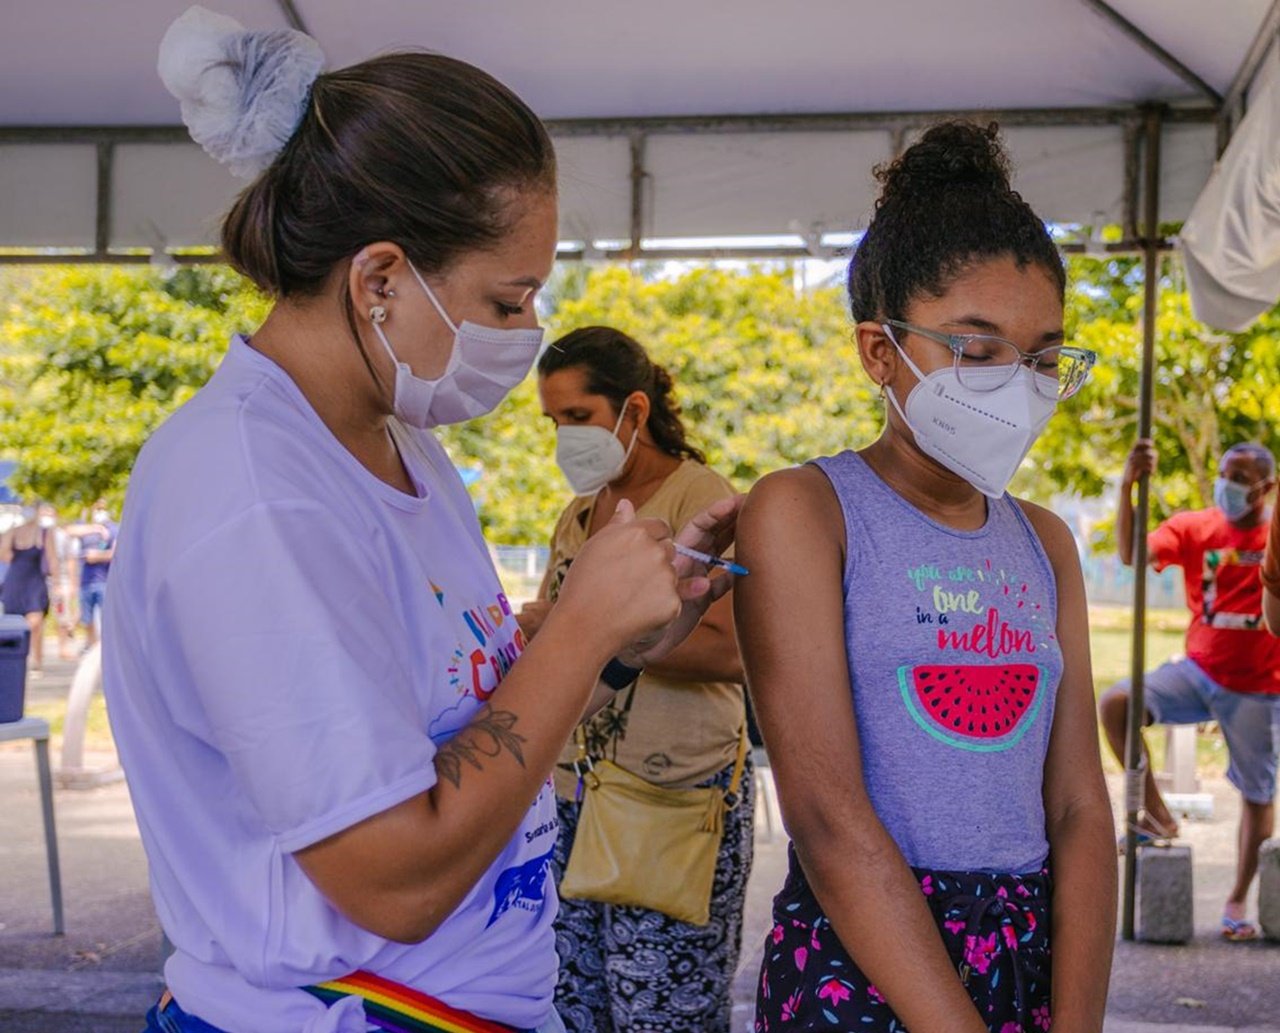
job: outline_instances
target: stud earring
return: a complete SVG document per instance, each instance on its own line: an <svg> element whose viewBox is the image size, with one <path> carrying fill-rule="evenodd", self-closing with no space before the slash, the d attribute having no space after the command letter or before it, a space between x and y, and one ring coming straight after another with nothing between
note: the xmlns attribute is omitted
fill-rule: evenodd
<svg viewBox="0 0 1280 1033"><path fill-rule="evenodd" d="M381 324L387 320L387 311L385 307L381 305L375 305L370 308L369 317L374 324Z"/></svg>

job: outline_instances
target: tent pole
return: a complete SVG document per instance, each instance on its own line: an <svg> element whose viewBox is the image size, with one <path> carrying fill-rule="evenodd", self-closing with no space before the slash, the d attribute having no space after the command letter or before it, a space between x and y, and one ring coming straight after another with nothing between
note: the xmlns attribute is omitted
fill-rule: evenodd
<svg viewBox="0 0 1280 1033"><path fill-rule="evenodd" d="M629 135L630 165L630 237L626 260L633 263L640 260L644 227L644 194L646 177L645 164L645 151L646 137L642 131L632 131Z"/></svg>
<svg viewBox="0 0 1280 1033"><path fill-rule="evenodd" d="M1126 813L1122 924L1123 939L1135 940L1135 898L1137 859L1137 823L1142 805L1147 766L1141 734L1146 712L1144 697L1147 542L1150 479L1145 475L1138 480L1138 497L1133 528L1134 588L1131 681L1125 752L1125 807ZM1144 280L1143 335L1138 438L1148 438L1152 436L1155 345L1160 266L1159 223L1160 152L1163 110L1158 105L1144 108L1144 214L1143 237Z"/></svg>

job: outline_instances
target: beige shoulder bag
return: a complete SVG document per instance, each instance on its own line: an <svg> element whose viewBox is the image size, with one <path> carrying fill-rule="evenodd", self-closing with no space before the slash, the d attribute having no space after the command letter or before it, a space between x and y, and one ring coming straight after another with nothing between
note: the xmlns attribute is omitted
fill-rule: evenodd
<svg viewBox="0 0 1280 1033"><path fill-rule="evenodd" d="M657 787L607 760L593 760L583 775L585 791L574 843L559 890L562 896L652 909L693 925L707 925L717 857L724 829L724 815L738 805L740 785L749 744L744 730L728 790L717 787L674 789Z"/></svg>

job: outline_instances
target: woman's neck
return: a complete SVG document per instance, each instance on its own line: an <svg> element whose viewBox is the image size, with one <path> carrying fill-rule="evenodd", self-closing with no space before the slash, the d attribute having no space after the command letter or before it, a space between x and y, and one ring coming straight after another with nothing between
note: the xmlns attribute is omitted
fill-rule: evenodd
<svg viewBox="0 0 1280 1033"><path fill-rule="evenodd" d="M601 489L591 503L587 528L589 537L610 520L620 499L626 498L637 510L652 498L669 476L680 466L682 459L663 452L651 441L638 440L622 476Z"/></svg>
<svg viewBox="0 0 1280 1033"><path fill-rule="evenodd" d="M602 489L618 497L627 498L638 505L636 495L642 495L646 498L681 464L681 459L662 451L650 440L638 439L622 476Z"/></svg>
<svg viewBox="0 0 1280 1033"><path fill-rule="evenodd" d="M376 477L401 490L412 494L414 488L388 432L388 401L394 387L378 384L337 303L326 297L303 303L279 302L253 336L249 345L281 367L289 376L325 426L344 447Z"/></svg>
<svg viewBox="0 0 1280 1033"><path fill-rule="evenodd" d="M882 480L909 503L939 523L960 530L977 530L985 525L987 517L987 499L967 481L950 472L928 458L889 426L881 436L859 454Z"/></svg>

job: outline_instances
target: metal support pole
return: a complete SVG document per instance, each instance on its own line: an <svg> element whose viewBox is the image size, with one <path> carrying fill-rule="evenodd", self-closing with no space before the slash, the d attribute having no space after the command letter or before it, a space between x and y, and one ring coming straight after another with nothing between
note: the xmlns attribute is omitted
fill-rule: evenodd
<svg viewBox="0 0 1280 1033"><path fill-rule="evenodd" d="M631 199L630 224L630 238L628 252L628 259L633 262L638 260L641 256L644 222L644 192L647 174L644 167L645 151L645 134L634 130L629 136L631 162L630 177Z"/></svg>
<svg viewBox="0 0 1280 1033"><path fill-rule="evenodd" d="M1135 911L1137 824L1142 805L1146 774L1146 760L1141 736L1146 711L1144 698L1146 579L1148 561L1147 530L1149 515L1149 478L1144 475L1138 480L1138 496L1133 527L1134 589L1131 683L1126 734L1125 767L1125 807L1126 813L1122 924L1123 939L1131 941L1135 938ZM1143 236L1144 280L1143 337L1138 438L1149 438L1152 432L1155 344L1160 263L1159 238L1159 209L1160 153L1163 110L1156 106L1144 110L1144 213Z"/></svg>
<svg viewBox="0 0 1280 1033"><path fill-rule="evenodd" d="M95 256L105 256L109 251L112 228L112 207L114 144L107 142L99 142L96 147L97 155L95 235Z"/></svg>

